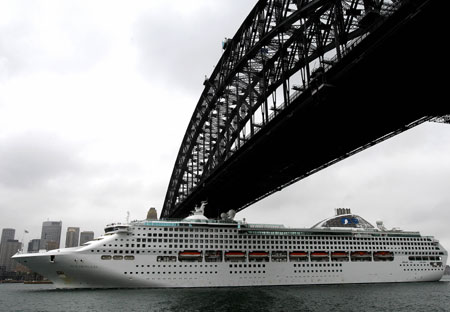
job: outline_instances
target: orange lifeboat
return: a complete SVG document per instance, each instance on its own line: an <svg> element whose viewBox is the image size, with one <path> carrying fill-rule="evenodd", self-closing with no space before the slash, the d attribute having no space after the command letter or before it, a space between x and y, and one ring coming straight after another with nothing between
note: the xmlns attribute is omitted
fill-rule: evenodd
<svg viewBox="0 0 450 312"><path fill-rule="evenodd" d="M289 255L292 258L303 258L308 257L308 253L303 251L292 251L294 252L290 252Z"/></svg>
<svg viewBox="0 0 450 312"><path fill-rule="evenodd" d="M357 258L364 258L371 257L370 253L366 251L355 251L351 253L351 256Z"/></svg>
<svg viewBox="0 0 450 312"><path fill-rule="evenodd" d="M254 251L249 253L249 257L256 258L265 258L269 256L268 252L260 251Z"/></svg>
<svg viewBox="0 0 450 312"><path fill-rule="evenodd" d="M227 251L229 252L225 252L225 257L230 258L244 258L246 254L244 253L246 252L240 251Z"/></svg>
<svg viewBox="0 0 450 312"><path fill-rule="evenodd" d="M393 253L388 251L377 251L379 252L374 252L374 257L378 257L382 258L387 257L393 257Z"/></svg>
<svg viewBox="0 0 450 312"><path fill-rule="evenodd" d="M351 261L372 261L372 257L370 252L364 251L353 251L355 252L351 252Z"/></svg>
<svg viewBox="0 0 450 312"><path fill-rule="evenodd" d="M394 253L389 251L377 251L379 252L374 252L373 255L374 261L393 261L394 259Z"/></svg>
<svg viewBox="0 0 450 312"><path fill-rule="evenodd" d="M348 253L347 252L339 251L334 251L336 252L332 252L331 256L334 258L341 258L348 257Z"/></svg>
<svg viewBox="0 0 450 312"><path fill-rule="evenodd" d="M328 259L329 255L328 252L320 251L314 251L316 252L311 252L310 256L311 258L311 260L324 260Z"/></svg>
<svg viewBox="0 0 450 312"><path fill-rule="evenodd" d="M199 251L180 251L179 253L179 257L186 258L197 258L202 256L202 253Z"/></svg>

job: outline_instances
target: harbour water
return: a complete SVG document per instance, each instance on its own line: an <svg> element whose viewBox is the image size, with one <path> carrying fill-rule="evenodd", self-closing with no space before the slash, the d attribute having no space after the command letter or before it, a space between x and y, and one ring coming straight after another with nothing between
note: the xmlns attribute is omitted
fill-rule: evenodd
<svg viewBox="0 0 450 312"><path fill-rule="evenodd" d="M263 287L175 289L123 289L101 290L56 290L49 285L0 284L0 311L100 311L322 311L348 311L450 311L450 276L445 276L440 282L418 283L343 285Z"/></svg>

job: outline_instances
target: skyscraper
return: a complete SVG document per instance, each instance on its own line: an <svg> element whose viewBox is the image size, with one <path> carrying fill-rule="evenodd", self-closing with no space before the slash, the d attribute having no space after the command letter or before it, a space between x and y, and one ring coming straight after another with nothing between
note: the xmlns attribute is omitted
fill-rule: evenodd
<svg viewBox="0 0 450 312"><path fill-rule="evenodd" d="M62 222L60 221L47 221L43 222L41 238L40 243L40 248L48 250L57 249L60 247L60 242L62 226Z"/></svg>
<svg viewBox="0 0 450 312"><path fill-rule="evenodd" d="M3 267L3 270L6 270L6 267L9 263L9 259L7 256L7 248L8 250L7 242L11 240L14 240L15 233L15 229L10 228L6 228L2 230L2 234L0 242L0 267Z"/></svg>
<svg viewBox="0 0 450 312"><path fill-rule="evenodd" d="M7 240L14 239L15 233L15 229L9 228L4 228L2 231L2 233L0 245L1 245L7 241Z"/></svg>
<svg viewBox="0 0 450 312"><path fill-rule="evenodd" d="M27 252L30 253L39 252L40 246L40 239L31 239L28 244L28 248Z"/></svg>
<svg viewBox="0 0 450 312"><path fill-rule="evenodd" d="M78 246L80 230L78 227L69 227L67 228L66 237L66 241L65 246L66 248L70 247L74 247Z"/></svg>
<svg viewBox="0 0 450 312"><path fill-rule="evenodd" d="M94 232L92 231L82 231L80 235L80 246L89 241L93 240L94 238Z"/></svg>
<svg viewBox="0 0 450 312"><path fill-rule="evenodd" d="M21 248L21 243L17 240L12 239L8 239L3 245L2 249L0 253L0 266L4 267L4 271L9 272L14 271L17 264L17 262L11 259L12 256L18 252Z"/></svg>

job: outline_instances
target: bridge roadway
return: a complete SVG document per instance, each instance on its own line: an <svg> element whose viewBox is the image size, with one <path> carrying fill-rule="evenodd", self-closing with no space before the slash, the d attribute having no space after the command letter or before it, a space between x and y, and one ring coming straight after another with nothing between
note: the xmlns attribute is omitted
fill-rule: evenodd
<svg viewBox="0 0 450 312"><path fill-rule="evenodd" d="M262 198L284 187L355 153L435 116L448 114L449 110L444 83L447 79L448 72L443 68L446 61L444 44L445 36L444 1L429 1L425 8L412 18L399 14L363 40L359 45L346 55L323 76L323 83L309 94L303 94L258 132L250 141L234 154L211 175L171 213L169 217L183 217L189 214L193 207L205 199L209 203L204 214L213 218L230 209L240 210Z"/></svg>

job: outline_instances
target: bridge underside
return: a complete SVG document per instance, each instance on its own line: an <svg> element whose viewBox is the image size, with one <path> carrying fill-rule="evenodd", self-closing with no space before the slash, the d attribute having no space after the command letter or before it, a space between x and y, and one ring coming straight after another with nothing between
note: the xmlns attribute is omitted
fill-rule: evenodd
<svg viewBox="0 0 450 312"><path fill-rule="evenodd" d="M443 24L445 19L438 18L434 14L444 11L442 1L431 1L431 5L414 18L402 22L392 21L371 34L327 73L322 86L306 98L302 96L271 121L271 125L262 129L248 143L225 162L203 185L199 187L172 213L171 217L185 217L193 207L203 200L208 200L205 216L214 217L231 209L240 210L259 199L332 163L348 156L358 149L373 144L389 134L397 133L430 117L449 113L443 89L445 70L440 65L444 60L441 44L445 37Z"/></svg>

